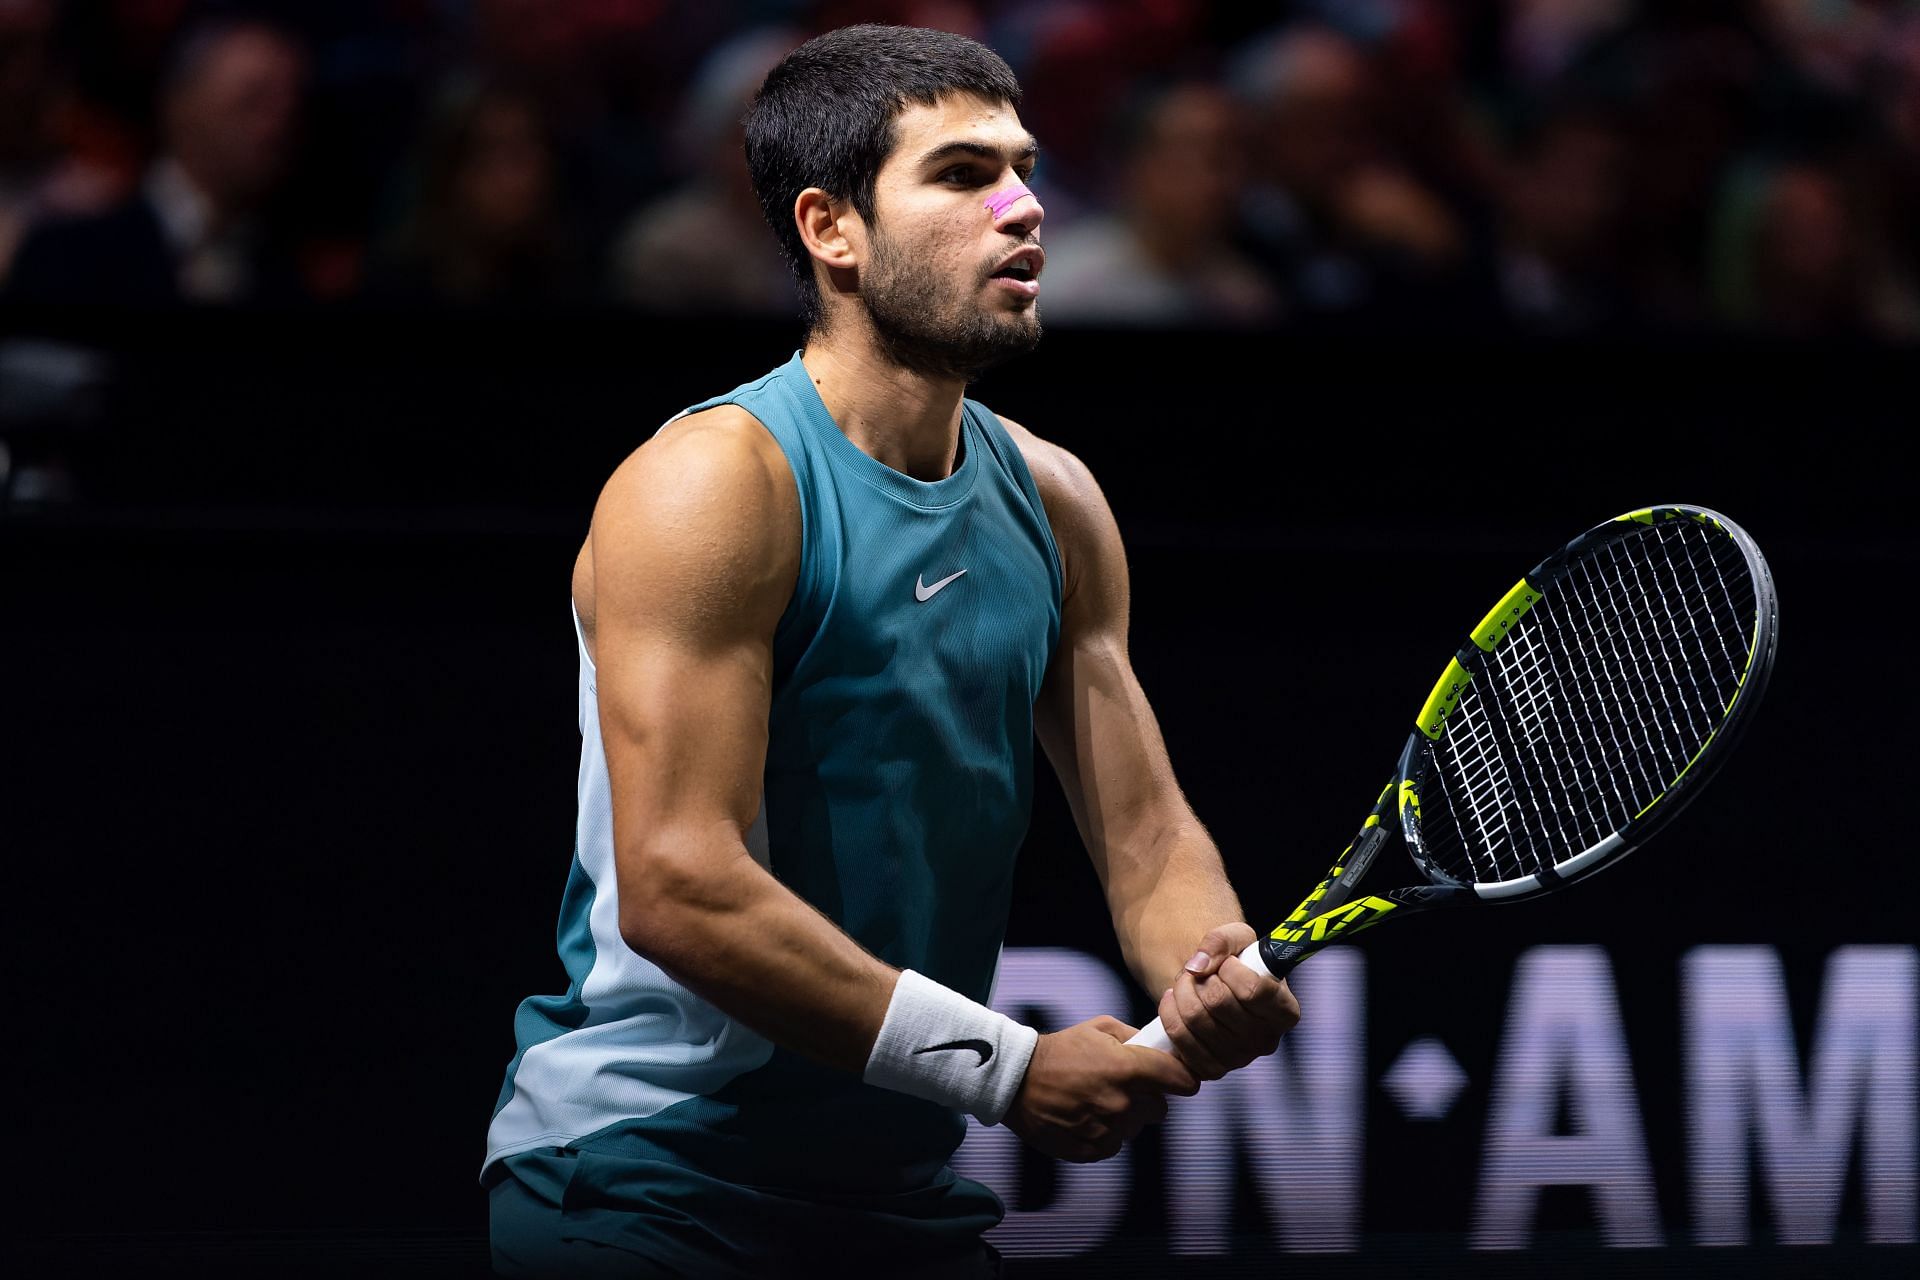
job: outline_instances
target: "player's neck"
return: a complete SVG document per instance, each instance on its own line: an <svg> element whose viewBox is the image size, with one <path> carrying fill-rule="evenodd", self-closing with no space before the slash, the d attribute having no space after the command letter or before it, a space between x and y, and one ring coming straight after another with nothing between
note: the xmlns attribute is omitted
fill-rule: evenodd
<svg viewBox="0 0 1920 1280"><path fill-rule="evenodd" d="M921 481L940 480L952 474L958 458L962 399L965 385L963 380L931 378L889 362L870 344L840 343L816 334L803 349L802 360L829 414L852 443L880 463Z"/></svg>

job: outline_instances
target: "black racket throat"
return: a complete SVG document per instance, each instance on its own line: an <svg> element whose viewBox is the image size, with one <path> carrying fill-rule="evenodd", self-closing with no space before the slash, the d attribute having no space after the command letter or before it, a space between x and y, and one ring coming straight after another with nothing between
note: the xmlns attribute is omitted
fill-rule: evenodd
<svg viewBox="0 0 1920 1280"><path fill-rule="evenodd" d="M1402 788L1398 777L1389 784L1366 823L1323 880L1286 921L1261 941L1261 957L1274 977L1282 977L1319 949L1344 940L1390 915L1405 915L1438 908L1474 904L1479 901L1468 885L1431 882L1403 882L1377 892L1362 892L1361 883L1380 869L1376 864L1401 862L1407 874L1419 871L1402 836L1396 804Z"/></svg>

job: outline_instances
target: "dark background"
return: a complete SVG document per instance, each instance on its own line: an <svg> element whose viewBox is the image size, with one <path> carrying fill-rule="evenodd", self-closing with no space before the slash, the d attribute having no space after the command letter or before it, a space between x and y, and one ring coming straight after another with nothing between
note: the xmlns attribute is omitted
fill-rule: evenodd
<svg viewBox="0 0 1920 1280"><path fill-rule="evenodd" d="M8 313L8 334L82 347L107 360L94 427L63 444L85 504L11 511L0 525L0 757L17 1084L12 1242L43 1266L82 1257L126 1271L478 1274L483 1268L482 1134L509 1055L514 1002L564 985L551 938L568 857L577 751L567 577L600 481L676 409L758 374L791 351L790 327L729 322L655 324L622 312L545 316L183 314L164 324L106 313ZM1472 1081L1446 1125L1416 1133L1370 1091L1363 1254L1311 1262L1317 1271L1698 1269L1865 1275L1910 1267L1914 1251L1863 1246L1856 1174L1831 1249L1689 1250L1676 988L1679 955L1700 942L1771 943L1784 957L1803 1062L1827 954L1844 942L1914 943L1907 746L1920 704L1905 644L1920 536L1912 505L1913 352L1864 346L1555 343L1277 331L1256 334L1059 332L974 394L1083 456L1102 482L1126 534L1134 579L1134 658L1185 786L1258 926L1291 907L1362 818L1436 669L1484 609L1533 561L1591 523L1653 502L1700 502L1744 524L1770 556L1782 606L1780 664L1749 737L1715 786L1649 849L1574 894L1473 919L1415 921L1367 937L1370 1074L1418 1035L1443 1035ZM1484 1105L1513 957L1546 941L1610 947L1671 1249L1648 1258L1583 1253L1593 1221L1583 1192L1549 1192L1539 1253L1492 1258L1463 1251ZM1010 945L1075 947L1120 964L1092 874L1048 775L1022 857ZM1131 1225L1102 1257L1019 1274L1157 1274L1158 1176L1152 1135L1140 1140ZM1249 1207L1238 1268L1280 1265Z"/></svg>
<svg viewBox="0 0 1920 1280"><path fill-rule="evenodd" d="M1750 1248L1693 1246L1681 965L1702 944L1770 946L1781 958L1804 1087L1835 948L1917 944L1909 746L1920 697L1908 643L1920 532L1912 498L1920 325L1920 8L1903 0L1277 0L0 0L0 851L6 859L13 1165L0 1250L23 1274L478 1275L486 1268L479 1164L521 997L562 987L552 935L569 854L578 746L567 576L601 482L665 417L780 364L797 343L790 287L744 178L736 121L768 65L808 35L865 20L960 30L1001 52L1025 88L1020 117L1041 139L1048 336L1038 354L988 376L975 395L1084 457L1107 490L1132 556L1135 660L1186 788L1260 928L1288 910L1354 834L1446 655L1523 570L1586 526L1650 503L1703 503L1743 524L1773 563L1783 620L1777 673L1741 750L1699 802L1621 869L1540 905L1402 924L1367 936L1362 1244L1350 1257L1281 1254L1241 1176L1230 1257L1171 1261L1160 1133L1137 1140L1124 1227L1095 1255L1015 1265L1014 1275L1526 1274L1914 1275L1916 1249L1866 1244L1858 1149L1830 1245L1782 1247L1756 1170ZM1606 1251L1587 1188L1546 1189L1529 1249L1481 1254L1467 1248L1517 964L1545 944L1602 944L1611 960L1667 1249ZM1090 867L1044 769L1007 942L1119 958ZM1379 1085L1407 1045L1441 1039L1468 1080L1443 1122L1411 1123ZM1029 1160L1014 1208L1044 1208L1055 1171ZM1289 1159L1291 1136L1258 1124L1266 1159Z"/></svg>

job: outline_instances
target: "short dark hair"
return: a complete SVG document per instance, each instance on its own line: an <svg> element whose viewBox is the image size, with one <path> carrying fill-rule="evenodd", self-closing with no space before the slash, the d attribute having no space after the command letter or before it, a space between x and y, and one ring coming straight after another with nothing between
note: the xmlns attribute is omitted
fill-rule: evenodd
<svg viewBox="0 0 1920 1280"><path fill-rule="evenodd" d="M812 329L822 319L822 305L811 262L792 217L798 193L812 186L851 202L864 219L873 220L877 174L895 146L895 119L911 104L933 106L946 94L965 93L1016 106L1021 88L1007 64L989 48L965 36L930 29L864 24L834 30L799 45L768 74L745 117L745 154L754 191L796 277L806 324Z"/></svg>

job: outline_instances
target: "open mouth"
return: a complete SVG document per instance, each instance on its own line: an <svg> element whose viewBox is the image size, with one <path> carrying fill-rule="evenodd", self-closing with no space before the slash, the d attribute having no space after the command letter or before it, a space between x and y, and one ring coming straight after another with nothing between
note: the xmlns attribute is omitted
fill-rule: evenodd
<svg viewBox="0 0 1920 1280"><path fill-rule="evenodd" d="M1001 264L992 274L990 278L1000 282L1002 286L1029 299L1038 295L1038 278L1044 267L1044 253L1036 245L1018 251Z"/></svg>

